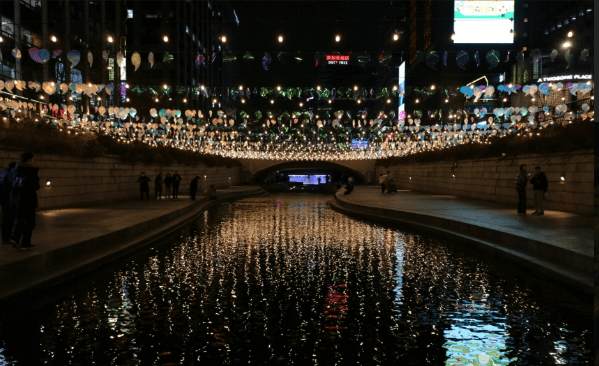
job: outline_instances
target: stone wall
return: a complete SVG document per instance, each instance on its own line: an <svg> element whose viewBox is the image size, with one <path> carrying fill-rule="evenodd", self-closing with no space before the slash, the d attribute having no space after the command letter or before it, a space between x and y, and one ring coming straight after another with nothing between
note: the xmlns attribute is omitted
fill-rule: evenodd
<svg viewBox="0 0 599 366"><path fill-rule="evenodd" d="M33 165L40 168L39 176L41 188L38 192L39 204L39 209L47 209L99 203L104 203L135 198L139 198L139 186L137 179L143 170L150 179L150 197L154 196L154 179L160 171L165 178L167 172L173 174L176 169L182 177L180 192L183 197L187 195L190 182L196 175L200 176L199 194L213 183L217 189L241 184L241 166L223 167L209 167L203 164L188 166L181 165L165 166L124 163L116 156L108 156L91 159L83 159L64 155L42 154L35 154ZM20 151L5 149L0 149L0 163L4 168L12 161L19 161ZM45 184L50 180L50 185Z"/></svg>
<svg viewBox="0 0 599 366"><path fill-rule="evenodd" d="M536 154L474 160L466 160L416 164L396 165L387 167L377 166L375 176L390 170L398 188L430 193L441 194L513 204L516 212L517 195L514 182L520 164L528 164L527 171L534 173L534 166L540 166L549 180L548 199L545 203L545 209L588 215L593 215L594 189L594 150L574 151L576 152L548 154L544 155ZM532 184L527 185L527 199L529 207L534 207ZM560 180L563 173L566 180Z"/></svg>

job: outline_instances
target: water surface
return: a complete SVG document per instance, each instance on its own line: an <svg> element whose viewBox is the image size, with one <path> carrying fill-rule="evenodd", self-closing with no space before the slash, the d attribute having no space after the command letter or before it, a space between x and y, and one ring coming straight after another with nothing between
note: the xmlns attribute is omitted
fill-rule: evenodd
<svg viewBox="0 0 599 366"><path fill-rule="evenodd" d="M281 194L223 204L200 215L194 223L141 251L30 299L0 315L0 365L218 365L222 364L295 365L493 365L590 364L592 359L591 299L532 277L499 259L474 253L459 244L353 219L330 210L327 196Z"/></svg>

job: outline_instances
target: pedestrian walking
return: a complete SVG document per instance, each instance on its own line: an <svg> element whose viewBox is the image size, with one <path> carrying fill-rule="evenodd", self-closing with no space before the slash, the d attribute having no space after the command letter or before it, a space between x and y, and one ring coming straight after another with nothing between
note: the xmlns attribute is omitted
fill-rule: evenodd
<svg viewBox="0 0 599 366"><path fill-rule="evenodd" d="M201 177L197 176L190 182L189 193L192 200L196 200L196 196L198 188L198 183L200 178Z"/></svg>
<svg viewBox="0 0 599 366"><path fill-rule="evenodd" d="M11 170L15 168L17 162L10 162L8 168L0 172L0 202L2 210L2 220L1 229L2 243L13 245L17 243L11 239L12 235L15 218L15 212L10 206L10 198L12 185L9 176Z"/></svg>
<svg viewBox="0 0 599 366"><path fill-rule="evenodd" d="M543 200L548 188L548 181L546 175L542 172L541 167L537 166L535 169L535 174L530 178L530 182L533 186L534 201L535 207L535 212L533 212L533 215L544 215L544 211Z"/></svg>
<svg viewBox="0 0 599 366"><path fill-rule="evenodd" d="M210 185L210 186L206 191L206 195L212 200L216 200L217 198L216 194L216 190L214 186L215 185Z"/></svg>
<svg viewBox="0 0 599 366"><path fill-rule="evenodd" d="M156 176L155 181L155 199L157 200L162 198L163 184L163 180L162 173L160 173Z"/></svg>
<svg viewBox="0 0 599 366"><path fill-rule="evenodd" d="M174 198L178 198L180 184L182 180L182 179L181 175L179 175L177 170L175 170L175 172L172 177L173 199Z"/></svg>
<svg viewBox="0 0 599 366"><path fill-rule="evenodd" d="M16 223L13 238L14 242L13 247L17 249L30 249L36 246L31 244L32 233L36 225L36 208L38 204L37 192L40 188L38 172L39 168L32 167L33 159L33 154L30 152L26 152L21 155L21 159L9 173L9 177L11 184L10 206L15 211Z"/></svg>
<svg viewBox="0 0 599 366"><path fill-rule="evenodd" d="M164 192L165 198L169 198L171 196L172 192L172 178L170 174L171 173L167 173L164 179Z"/></svg>
<svg viewBox="0 0 599 366"><path fill-rule="evenodd" d="M146 175L145 177L145 172L141 172L141 174L137 181L140 185L140 200L143 200L144 194L145 192L146 198L148 201L149 199L149 184L150 180Z"/></svg>
<svg viewBox="0 0 599 366"><path fill-rule="evenodd" d="M382 190L381 193L383 194L385 192L386 186L386 177L385 175L381 173L379 177L379 182L381 185Z"/></svg>
<svg viewBox="0 0 599 366"><path fill-rule="evenodd" d="M515 179L516 188L518 196L518 206L517 213L520 215L526 215L526 188L528 181L528 176L526 170L527 164L522 164L519 169L519 172Z"/></svg>
<svg viewBox="0 0 599 366"><path fill-rule="evenodd" d="M390 193L397 193L397 188L393 178L391 178L387 184L387 192Z"/></svg>

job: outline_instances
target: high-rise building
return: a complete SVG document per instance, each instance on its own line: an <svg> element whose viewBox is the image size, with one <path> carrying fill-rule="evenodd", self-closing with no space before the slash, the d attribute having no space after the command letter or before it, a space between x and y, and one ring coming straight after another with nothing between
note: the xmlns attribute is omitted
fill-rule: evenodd
<svg viewBox="0 0 599 366"><path fill-rule="evenodd" d="M231 3L222 1L166 1L158 2L128 1L127 6L127 55L139 52L144 62L138 71L134 72L131 64L127 67L129 83L137 85L158 85L172 88L168 100L164 98L158 100L174 108L227 108L231 104L228 96L229 88L234 86L238 77L237 64L228 57L237 49L239 21ZM197 97L198 86L210 92L210 97ZM156 61L153 67L145 60L151 51Z"/></svg>
<svg viewBox="0 0 599 366"><path fill-rule="evenodd" d="M227 107L231 104L227 88L235 85L238 75L236 62L228 61L227 55L237 49L239 21L231 3L223 1L131 1L16 0L0 2L2 60L0 68L1 80L50 81L58 83L81 83L114 84L113 96L101 93L99 98L56 93L50 96L27 89L18 93L34 100L59 104L75 104L83 109L100 105L151 108L153 103L162 107L182 109L191 108ZM36 63L29 54L31 48L48 50L53 57L45 64ZM73 67L66 55L72 50L80 52L80 62ZM141 57L141 65L137 71L131 62L131 57L136 51ZM147 91L147 86L168 88L153 96ZM199 86L210 92L210 97L197 95ZM119 66L115 60L121 51L125 61ZM135 86L146 88L143 94L132 92ZM20 50L22 57L18 59L11 54L13 49ZM153 66L149 61L150 52L154 58ZM88 52L94 57L90 66Z"/></svg>

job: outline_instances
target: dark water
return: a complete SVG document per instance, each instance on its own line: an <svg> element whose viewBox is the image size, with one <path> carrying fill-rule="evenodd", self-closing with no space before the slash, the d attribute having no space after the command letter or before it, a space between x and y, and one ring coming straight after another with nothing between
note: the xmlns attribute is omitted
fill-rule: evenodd
<svg viewBox="0 0 599 366"><path fill-rule="evenodd" d="M327 204L329 197L304 195L273 195L221 205L202 214L193 225L146 249L21 304L0 315L0 365L218 365L222 364L257 365L508 365L592 364L592 300L535 279L506 263L462 250L461 245L355 220L332 211Z"/></svg>

